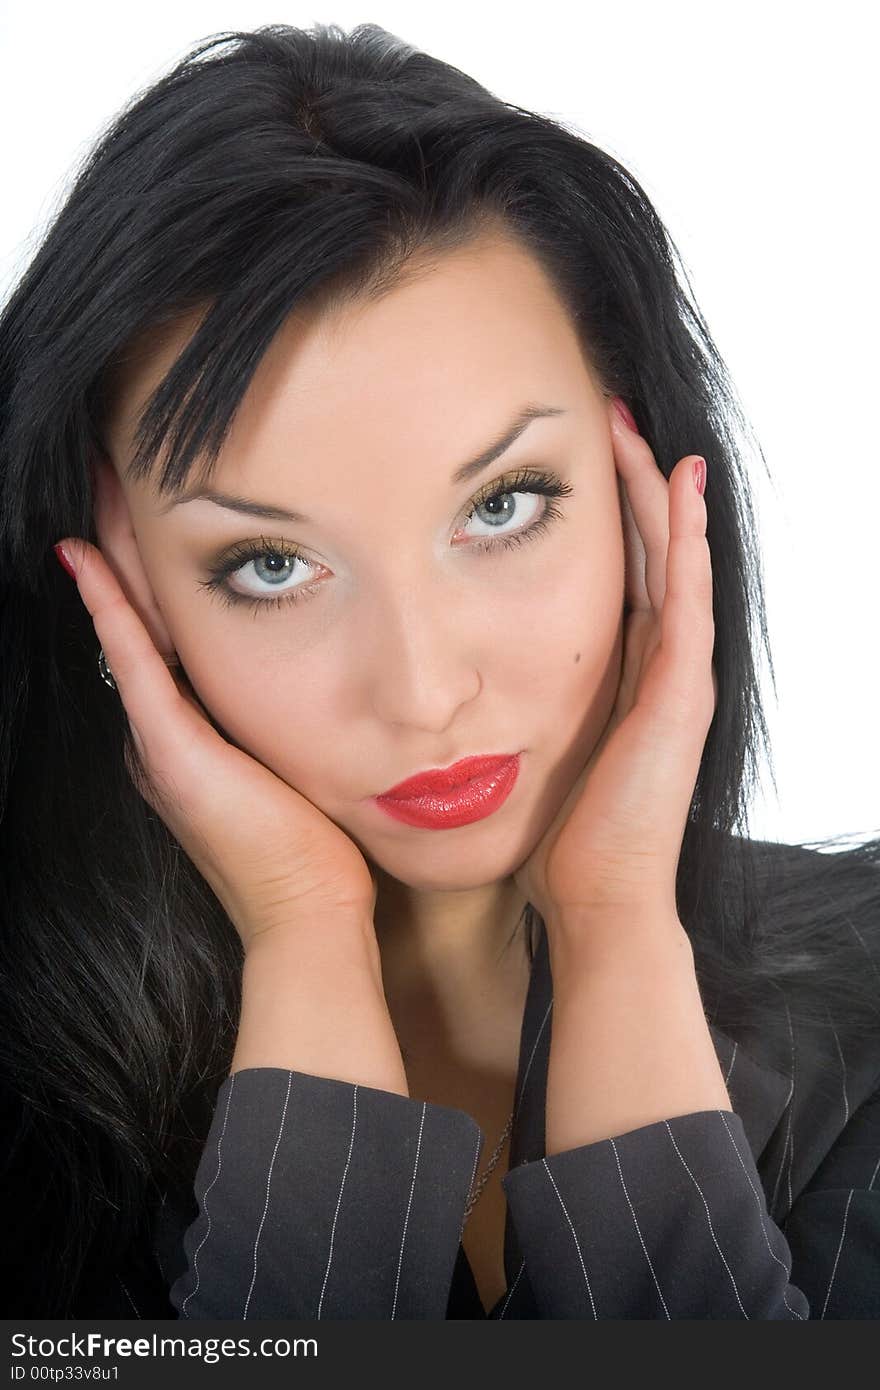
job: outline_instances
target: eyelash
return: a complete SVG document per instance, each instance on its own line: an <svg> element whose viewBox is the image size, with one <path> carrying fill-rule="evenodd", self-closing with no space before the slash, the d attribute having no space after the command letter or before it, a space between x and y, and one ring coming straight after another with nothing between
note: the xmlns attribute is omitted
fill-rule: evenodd
<svg viewBox="0 0 880 1390"><path fill-rule="evenodd" d="M539 520L517 532L495 538L487 537L472 542L471 547L483 553L516 546L545 532L551 522L561 518L563 514L555 500L569 496L573 488L550 472L525 468L515 475L492 484L483 495L477 495L464 519L464 524L470 521L478 508L488 502L518 493L540 494L548 498L547 504ZM218 598L227 607L247 606L255 611L280 608L302 600L311 586L304 584L277 598L254 597L240 594L226 585L226 578L251 560L271 555L290 561L300 561L306 565L310 563L296 548L261 537L240 543L232 547L220 564L211 569L209 578L198 585Z"/></svg>

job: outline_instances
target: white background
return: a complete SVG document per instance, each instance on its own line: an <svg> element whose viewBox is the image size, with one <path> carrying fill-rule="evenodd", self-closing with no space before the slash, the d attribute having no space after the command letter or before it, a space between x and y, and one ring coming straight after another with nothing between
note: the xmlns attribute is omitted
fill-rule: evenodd
<svg viewBox="0 0 880 1390"><path fill-rule="evenodd" d="M157 0L129 8L114 0L57 1L0 12L0 110L5 194L0 209L0 296L5 296L92 142L124 103L170 68L192 44L213 33L262 25L373 22L469 73L500 98L560 119L619 158L641 182L680 248L695 293L767 458L769 482L757 457L750 462L766 570L768 617L779 697L764 678L779 797L767 775L751 816L752 835L793 842L846 832L857 840L880 831L880 740L878 736L876 533L878 521L878 326L880 322L874 194L878 132L872 7L861 0L834 4L648 2L507 4L338 3L324 9L262 0Z"/></svg>

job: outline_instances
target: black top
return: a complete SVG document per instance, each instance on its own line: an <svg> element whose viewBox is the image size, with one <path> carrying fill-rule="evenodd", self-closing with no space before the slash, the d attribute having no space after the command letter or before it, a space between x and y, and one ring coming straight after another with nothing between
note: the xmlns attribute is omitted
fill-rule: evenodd
<svg viewBox="0 0 880 1390"><path fill-rule="evenodd" d="M552 983L546 934L542 934L532 969L522 1027L509 1167L502 1181L507 1201L504 1254L508 1288L488 1313L482 1306L461 1240L465 1204L482 1156L483 1134L466 1112L362 1085L271 1067L240 1070L223 1081L196 1177L193 1209L186 1215L163 1205L154 1229L155 1279L113 1274L107 1300L77 1314L205 1319L690 1318L808 1319L880 1317L880 1037L876 1029L843 1047L832 1025L823 1062L800 1044L806 1029L784 999L779 1006L784 1046L778 1028L747 1044L709 1024L734 1111L704 1110L649 1124L613 1137L545 1157L544 1108L552 1022Z"/></svg>

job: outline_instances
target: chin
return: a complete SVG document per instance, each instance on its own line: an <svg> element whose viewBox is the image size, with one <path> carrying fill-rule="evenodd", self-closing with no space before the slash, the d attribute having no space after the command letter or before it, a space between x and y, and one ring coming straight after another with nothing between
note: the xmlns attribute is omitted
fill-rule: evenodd
<svg viewBox="0 0 880 1390"><path fill-rule="evenodd" d="M522 835L503 834L499 829L494 838L476 835L483 822L476 822L472 825L450 831L410 832L413 838L408 847L404 840L392 847L380 847L361 841L349 828L341 827L357 845L369 865L380 870L389 877L415 891L426 892L465 892L487 887L509 878L530 853L532 845L522 844ZM401 827L405 836L407 827Z"/></svg>

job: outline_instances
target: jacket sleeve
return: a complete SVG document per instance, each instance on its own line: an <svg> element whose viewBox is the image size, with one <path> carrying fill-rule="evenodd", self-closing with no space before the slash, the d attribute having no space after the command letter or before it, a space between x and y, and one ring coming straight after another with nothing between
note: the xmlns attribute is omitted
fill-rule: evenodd
<svg viewBox="0 0 880 1390"><path fill-rule="evenodd" d="M465 1211L483 1137L475 1120L463 1111L353 1083L268 1066L237 1071L222 1082L194 1182L199 1214L183 1235L187 1266L170 1288L170 1298L181 1319L444 1319Z"/></svg>
<svg viewBox="0 0 880 1390"><path fill-rule="evenodd" d="M765 1196L740 1116L734 1111L710 1110L676 1117L514 1167L502 1181L541 1318L612 1319L808 1319L812 1313L803 1284L790 1282L793 1255L785 1236L769 1215ZM865 1208L865 1222L873 1224L875 1245L880 1216L875 1208L870 1219ZM811 1238L799 1246L806 1265L812 1260Z"/></svg>

